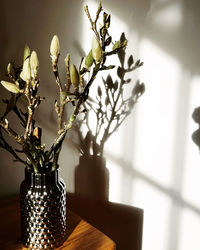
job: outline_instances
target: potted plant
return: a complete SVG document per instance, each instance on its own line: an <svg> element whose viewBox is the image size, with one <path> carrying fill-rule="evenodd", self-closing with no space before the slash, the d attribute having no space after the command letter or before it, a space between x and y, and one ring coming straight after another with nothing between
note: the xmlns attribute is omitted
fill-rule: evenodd
<svg viewBox="0 0 200 250"><path fill-rule="evenodd" d="M74 122L79 114L85 111L84 103L88 100L90 92L90 88L99 72L113 69L116 65L106 65L106 58L114 55L127 46L127 39L113 43L108 31L110 26L111 16L103 11L101 4L99 4L94 21L92 19L87 5L84 8L94 34L91 49L86 57L82 58L78 68L73 64L70 63L70 55L67 54L65 60L67 81L64 85L60 78L58 68L58 63L60 52L59 40L56 34L53 38L50 45L50 53L53 73L58 87L59 96L59 100L55 102L55 109L58 120L58 126L57 135L51 147L47 149L42 141L42 128L38 127L34 117L35 110L45 99L39 95L40 80L38 75L39 65L38 57L36 51L31 51L27 45L25 46L22 66L18 67L13 63L9 63L7 67L7 76L10 80L2 80L0 84L10 92L10 98L2 100L6 106L5 111L0 118L0 147L11 153L15 161L19 162L25 166L25 178L20 187L20 206L22 237L22 243L27 247L34 249L50 249L60 246L64 242L66 233L66 196L65 185L59 175L59 157L63 142L69 129L73 126ZM18 133L9 120L8 115L16 115L22 128L23 132ZM63 114L66 106L72 106L72 111L68 120L64 121ZM16 149L7 140L7 136L11 137L18 145L20 147ZM103 24L101 28L97 30L97 24L101 15L103 16ZM26 104L24 109L20 108L21 104L21 100L25 100Z"/></svg>

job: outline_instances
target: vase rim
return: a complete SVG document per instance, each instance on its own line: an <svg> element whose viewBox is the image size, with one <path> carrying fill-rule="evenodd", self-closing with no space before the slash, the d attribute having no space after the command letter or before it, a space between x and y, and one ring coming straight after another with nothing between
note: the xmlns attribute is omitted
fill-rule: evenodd
<svg viewBox="0 0 200 250"><path fill-rule="evenodd" d="M42 172L35 173L34 171L27 167L25 167L25 173L32 174L40 176L41 174L41 176L44 175L51 175L55 173L60 172L60 168L59 167L55 169L50 171Z"/></svg>

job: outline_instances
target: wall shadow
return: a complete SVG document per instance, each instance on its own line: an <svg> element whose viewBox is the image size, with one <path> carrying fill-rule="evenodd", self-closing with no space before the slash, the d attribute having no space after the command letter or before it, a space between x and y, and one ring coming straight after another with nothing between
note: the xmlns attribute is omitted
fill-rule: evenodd
<svg viewBox="0 0 200 250"><path fill-rule="evenodd" d="M75 132L78 137L78 142L76 145L80 153L79 163L75 169L75 194L68 193L67 197L68 201L68 207L78 214L84 219L108 236L116 243L117 249L122 250L142 250L142 244L143 216L143 210L140 208L109 202L109 171L106 166L106 160L103 156L104 150L104 145L110 137L120 126L125 119L131 112L140 97L144 92L145 88L144 83L140 84L138 80L132 87L132 91L129 92L129 96L124 97L124 91L127 85L132 81L126 75L144 64L139 60L135 62L132 55L127 58L127 63L125 49L118 51L118 57L120 65L117 68L117 80L114 80L109 73L106 79L102 78L102 85L97 86L97 99L89 98L85 105L87 112L84 118L75 127ZM87 134L84 136L82 132L82 126L86 126ZM96 128L92 129L92 122L96 119ZM125 40L124 34L121 34L121 41ZM90 119L90 112L93 112L93 120Z"/></svg>
<svg viewBox="0 0 200 250"><path fill-rule="evenodd" d="M194 122L198 124L198 129L193 132L192 137L193 142L197 145L200 150L200 107L196 107L193 112L192 117L194 121Z"/></svg>

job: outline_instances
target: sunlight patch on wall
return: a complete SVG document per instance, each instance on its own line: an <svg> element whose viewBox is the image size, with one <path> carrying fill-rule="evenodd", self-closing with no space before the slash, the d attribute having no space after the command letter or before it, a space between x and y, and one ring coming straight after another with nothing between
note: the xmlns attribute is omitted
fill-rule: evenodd
<svg viewBox="0 0 200 250"><path fill-rule="evenodd" d="M152 249L167 250L168 233L168 229L169 213L171 204L170 197L167 197L166 195L144 182L136 179L132 186L132 192L133 196L132 198L134 206L144 208L143 243L143 249L146 250Z"/></svg>
<svg viewBox="0 0 200 250"><path fill-rule="evenodd" d="M132 157L133 166L154 180L167 186L170 185L173 162L174 145L176 124L175 124L177 101L177 97L179 93L181 70L179 63L172 57L150 42L149 40L144 39L141 41L140 52L140 57L145 63L138 77L143 80L146 86L146 91L139 103L136 110L136 121L133 121L134 133L133 139L134 143Z"/></svg>
<svg viewBox="0 0 200 250"><path fill-rule="evenodd" d="M200 176L200 155L199 150L196 144L193 142L191 137L194 131L198 130L198 125L192 118L192 114L195 108L199 107L200 105L200 100L199 96L200 90L200 76L197 76L192 80L191 85L191 92L189 101L189 112L190 116L188 118L188 128L187 135L186 148L185 153L186 151L185 160L185 167L183 185L183 195L184 199L191 203L199 208L200 208L200 204L199 193L197 190L200 190L200 184L199 180Z"/></svg>
<svg viewBox="0 0 200 250"><path fill-rule="evenodd" d="M178 250L189 250L187 249L195 250L199 250L200 248L200 240L199 236L200 228L200 222L199 224L200 215L197 215L187 209L183 209L181 212L182 217L180 229L179 238L179 246Z"/></svg>
<svg viewBox="0 0 200 250"><path fill-rule="evenodd" d="M121 198L120 193L122 185L121 186L122 176L122 170L121 166L120 166L114 162L108 159L106 161L106 165L109 171L110 178L109 181L109 201L116 202L122 203L121 202Z"/></svg>
<svg viewBox="0 0 200 250"><path fill-rule="evenodd" d="M171 31L175 29L180 28L183 22L183 12L181 7L181 2L171 2L170 4L168 0L167 6L165 3L163 7L162 6L154 13L153 18L153 22L157 27L161 26L160 27L168 29Z"/></svg>

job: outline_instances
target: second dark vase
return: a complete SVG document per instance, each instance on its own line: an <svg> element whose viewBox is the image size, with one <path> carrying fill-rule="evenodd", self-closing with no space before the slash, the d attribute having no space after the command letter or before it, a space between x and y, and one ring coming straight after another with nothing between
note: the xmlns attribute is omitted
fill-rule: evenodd
<svg viewBox="0 0 200 250"><path fill-rule="evenodd" d="M25 169L25 180L21 183L20 190L20 204L21 226L21 230L22 242L24 246L30 249L54 249L64 243L66 236L66 191L64 182L60 179L59 174L59 170L54 171L46 173L35 173Z"/></svg>

